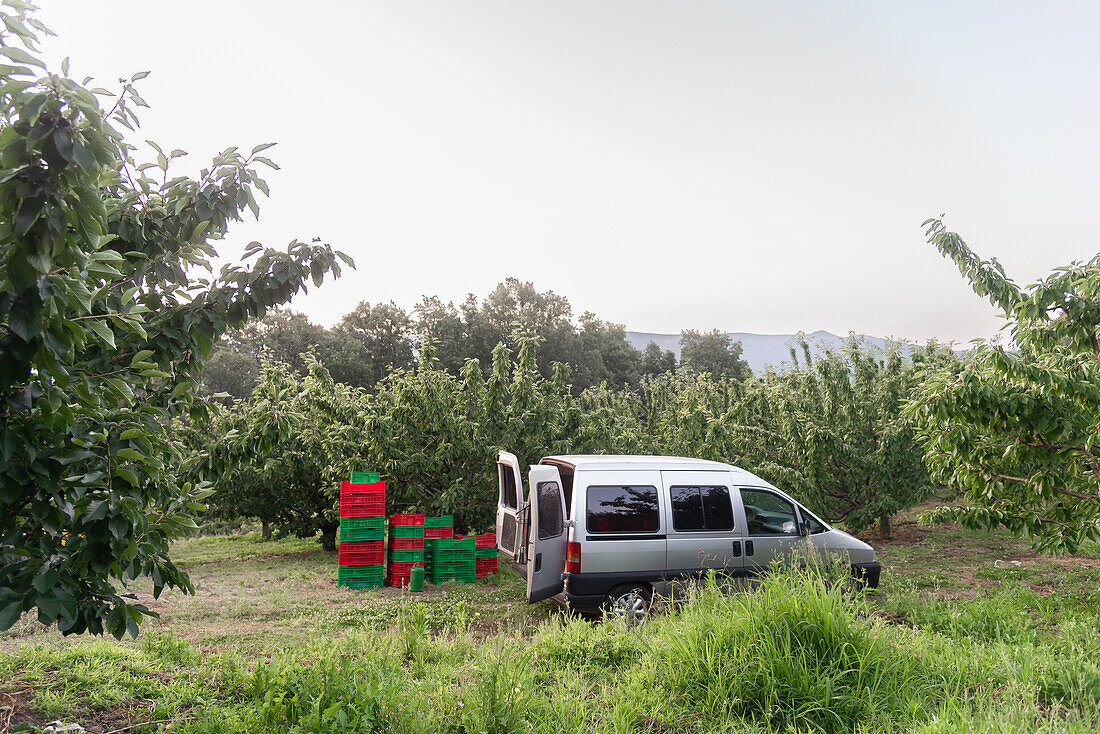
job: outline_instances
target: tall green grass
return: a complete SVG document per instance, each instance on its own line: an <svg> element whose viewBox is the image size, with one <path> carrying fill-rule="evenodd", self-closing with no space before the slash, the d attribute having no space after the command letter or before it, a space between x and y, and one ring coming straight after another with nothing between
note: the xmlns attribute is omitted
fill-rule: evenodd
<svg viewBox="0 0 1100 734"><path fill-rule="evenodd" d="M1058 635L1037 644L1034 626L990 634L973 620L948 624L938 611L928 612L926 628L887 624L860 597L814 572L790 571L773 575L751 589L727 596L712 580L688 594L687 601L638 629L562 615L548 621L529 638L513 631L481 639L462 613L439 625L423 603L404 607L388 629L353 629L337 639L321 634L260 661L226 652L208 655L165 633L126 648L105 641L61 649L28 647L0 661L0 673L29 686L52 717L78 717L137 699L154 702L146 716L176 719L171 731L223 733L435 732L494 734L529 732L835 732L1094 731L1100 723L1100 634L1092 617L1066 622ZM984 609L1001 621L1040 602L1014 590L965 612L976 620Z"/></svg>

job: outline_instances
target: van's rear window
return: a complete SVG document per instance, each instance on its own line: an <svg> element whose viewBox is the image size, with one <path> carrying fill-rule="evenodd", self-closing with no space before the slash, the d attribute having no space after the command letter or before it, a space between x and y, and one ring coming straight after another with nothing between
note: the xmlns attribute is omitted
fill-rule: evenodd
<svg viewBox="0 0 1100 734"><path fill-rule="evenodd" d="M589 486L587 490L587 530L592 533L655 532L660 528L656 488L652 486L629 485L631 486Z"/></svg>

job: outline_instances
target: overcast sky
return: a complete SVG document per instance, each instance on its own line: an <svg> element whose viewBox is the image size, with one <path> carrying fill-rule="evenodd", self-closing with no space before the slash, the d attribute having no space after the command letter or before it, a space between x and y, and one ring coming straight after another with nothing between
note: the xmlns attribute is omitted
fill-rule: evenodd
<svg viewBox="0 0 1100 734"><path fill-rule="evenodd" d="M330 325L361 300L395 302L409 309L425 294L461 301L470 292L483 296L509 275L568 296L577 314L587 310L637 331L674 332L689 328L768 333L823 330L917 339L965 340L993 335L1002 322L923 237L922 220L942 213L978 254L998 257L1016 282L1027 285L1069 261L1090 259L1100 248L1100 5L1094 2L715 2L483 1L143 2L41 0L39 17L59 34L46 45L50 58L72 57L72 76L94 75L103 83L145 69L141 136L188 152L194 170L222 148L277 141L270 154L280 164L258 222L238 224L220 250L231 256L254 238L272 246L316 235L354 257L359 268L292 303L316 321Z"/></svg>

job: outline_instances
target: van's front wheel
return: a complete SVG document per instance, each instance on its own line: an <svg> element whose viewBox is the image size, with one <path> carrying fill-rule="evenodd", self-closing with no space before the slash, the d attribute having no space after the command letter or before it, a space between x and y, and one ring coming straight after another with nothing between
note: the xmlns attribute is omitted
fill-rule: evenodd
<svg viewBox="0 0 1100 734"><path fill-rule="evenodd" d="M614 618L622 620L627 627L638 627L645 623L649 615L651 607L651 593L649 589L641 585L628 585L615 588L611 591L605 604L609 615Z"/></svg>

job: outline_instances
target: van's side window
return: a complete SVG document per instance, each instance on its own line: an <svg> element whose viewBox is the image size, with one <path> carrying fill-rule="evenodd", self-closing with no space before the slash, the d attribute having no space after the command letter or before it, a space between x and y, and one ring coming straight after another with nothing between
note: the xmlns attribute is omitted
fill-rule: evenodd
<svg viewBox="0 0 1100 734"><path fill-rule="evenodd" d="M734 526L729 490L723 486L671 486L670 491L672 507L673 528L678 531L713 530L732 530Z"/></svg>
<svg viewBox="0 0 1100 734"><path fill-rule="evenodd" d="M789 502L770 492L745 488L740 489L746 515L747 531L749 535L799 535L797 524L795 507Z"/></svg>
<svg viewBox="0 0 1100 734"><path fill-rule="evenodd" d="M504 464L498 464L498 468L501 474L501 478L500 485L502 488L503 495L502 499L505 506L515 509L518 508L517 490L514 471L511 467Z"/></svg>
<svg viewBox="0 0 1100 734"><path fill-rule="evenodd" d="M652 486L634 486L589 486L587 490L587 527L589 532L598 533L631 532L656 532L659 528L659 514L656 488Z"/></svg>
<svg viewBox="0 0 1100 734"><path fill-rule="evenodd" d="M564 525L562 513L561 491L557 482L539 482L537 486L538 514L538 536L540 540L556 537L561 535L564 530Z"/></svg>

